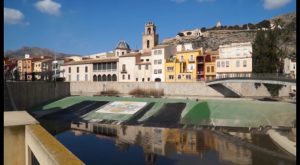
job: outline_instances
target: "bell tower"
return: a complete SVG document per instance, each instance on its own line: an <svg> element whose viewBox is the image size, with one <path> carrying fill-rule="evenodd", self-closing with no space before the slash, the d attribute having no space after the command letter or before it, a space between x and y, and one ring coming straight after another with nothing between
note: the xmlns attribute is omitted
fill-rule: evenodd
<svg viewBox="0 0 300 165"><path fill-rule="evenodd" d="M145 26L145 28L142 39L142 46L143 50L148 51L150 51L152 48L158 44L158 34L156 34L156 27L154 23L152 22L148 22Z"/></svg>

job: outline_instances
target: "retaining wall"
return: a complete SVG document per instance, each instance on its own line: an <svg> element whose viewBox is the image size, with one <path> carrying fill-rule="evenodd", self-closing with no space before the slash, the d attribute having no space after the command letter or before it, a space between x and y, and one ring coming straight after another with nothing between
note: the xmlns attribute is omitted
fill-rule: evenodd
<svg viewBox="0 0 300 165"><path fill-rule="evenodd" d="M99 95L101 91L112 89L117 90L121 94L127 95L132 90L136 88L140 88L145 90L154 89L164 89L164 96L170 96L193 97L225 97L224 95L218 92L212 88L208 86L203 82L183 83L177 83L155 82L143 82L145 83L139 82L70 82L70 95L86 95L90 96L95 95ZM266 97L270 96L270 95L266 88L262 85L256 89L254 83L224 83L224 85L228 87L233 89L240 94L245 97ZM285 97L289 96L289 92L291 91L291 86L286 86L281 89L279 93L279 97Z"/></svg>
<svg viewBox="0 0 300 165"><path fill-rule="evenodd" d="M70 95L70 83L68 82L56 82L56 84L52 82L6 82L4 85L4 96L6 101L4 103L5 110L14 110L13 108L13 104L10 99L12 99L18 110L24 110L29 108L30 107L34 106L51 101L65 97ZM10 97L11 94L11 98Z"/></svg>

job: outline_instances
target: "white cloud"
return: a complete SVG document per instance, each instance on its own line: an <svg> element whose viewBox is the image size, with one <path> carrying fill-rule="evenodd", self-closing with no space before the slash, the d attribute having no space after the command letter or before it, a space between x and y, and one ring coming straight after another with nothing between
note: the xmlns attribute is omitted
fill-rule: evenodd
<svg viewBox="0 0 300 165"><path fill-rule="evenodd" d="M170 0L173 2L178 3L182 3L188 1L186 0Z"/></svg>
<svg viewBox="0 0 300 165"><path fill-rule="evenodd" d="M36 3L35 2L35 6L40 12L52 15L59 15L60 13L61 4L58 3L51 0L44 0L40 1Z"/></svg>
<svg viewBox="0 0 300 165"><path fill-rule="evenodd" d="M22 22L24 18L24 16L22 12L16 9L8 8L4 8L4 22L10 24L22 24Z"/></svg>
<svg viewBox="0 0 300 165"><path fill-rule="evenodd" d="M214 2L216 0L195 0L200 3L205 2Z"/></svg>
<svg viewBox="0 0 300 165"><path fill-rule="evenodd" d="M291 2L291 0L264 0L264 8L270 10L283 7L284 6Z"/></svg>

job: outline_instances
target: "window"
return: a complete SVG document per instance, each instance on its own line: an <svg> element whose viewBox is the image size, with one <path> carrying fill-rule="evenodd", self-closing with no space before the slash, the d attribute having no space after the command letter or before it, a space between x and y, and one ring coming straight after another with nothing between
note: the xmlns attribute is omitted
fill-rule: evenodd
<svg viewBox="0 0 300 165"><path fill-rule="evenodd" d="M236 67L240 67L240 61L238 59L236 62Z"/></svg>
<svg viewBox="0 0 300 165"><path fill-rule="evenodd" d="M70 74L71 72L71 67L68 68L69 72Z"/></svg>
<svg viewBox="0 0 300 165"><path fill-rule="evenodd" d="M128 74L128 80L130 80L130 74Z"/></svg>
<svg viewBox="0 0 300 165"><path fill-rule="evenodd" d="M191 80L191 75L186 75L186 79L189 80Z"/></svg>
<svg viewBox="0 0 300 165"><path fill-rule="evenodd" d="M138 81L138 78L136 78L136 81Z"/></svg>
<svg viewBox="0 0 300 165"><path fill-rule="evenodd" d="M225 67L225 61L222 61L221 63L221 67Z"/></svg>
<svg viewBox="0 0 300 165"><path fill-rule="evenodd" d="M181 79L181 75L178 75L178 79Z"/></svg>
<svg viewBox="0 0 300 165"><path fill-rule="evenodd" d="M141 65L140 66L139 64L138 69L141 70Z"/></svg>
<svg viewBox="0 0 300 165"><path fill-rule="evenodd" d="M159 63L157 64L162 64L162 60L161 59L157 61Z"/></svg>
<svg viewBox="0 0 300 165"><path fill-rule="evenodd" d="M180 58L180 61L183 61L184 59L182 55Z"/></svg>
<svg viewBox="0 0 300 165"><path fill-rule="evenodd" d="M220 65L220 61L217 62L217 66L219 69Z"/></svg>
<svg viewBox="0 0 300 165"><path fill-rule="evenodd" d="M112 69L117 69L117 65L114 61L114 63L112 63Z"/></svg>
<svg viewBox="0 0 300 165"><path fill-rule="evenodd" d="M211 72L214 72L214 66L211 66Z"/></svg>
<svg viewBox="0 0 300 165"><path fill-rule="evenodd" d="M79 73L79 67L77 67L77 73Z"/></svg>
<svg viewBox="0 0 300 165"><path fill-rule="evenodd" d="M93 81L97 81L97 76L95 75L93 75Z"/></svg>
<svg viewBox="0 0 300 165"><path fill-rule="evenodd" d="M86 74L88 71L88 67L86 65L85 70Z"/></svg>
<svg viewBox="0 0 300 165"><path fill-rule="evenodd" d="M89 75L85 74L85 81L88 81L88 76Z"/></svg>
<svg viewBox="0 0 300 165"><path fill-rule="evenodd" d="M243 67L247 67L247 60L244 60L243 63Z"/></svg>
<svg viewBox="0 0 300 165"><path fill-rule="evenodd" d="M158 62L158 60L154 60L154 64L157 64Z"/></svg>
<svg viewBox="0 0 300 165"><path fill-rule="evenodd" d="M107 69L110 70L111 70L111 63L107 63Z"/></svg>
<svg viewBox="0 0 300 165"><path fill-rule="evenodd" d="M79 75L77 75L77 81L79 81Z"/></svg>
<svg viewBox="0 0 300 165"><path fill-rule="evenodd" d="M71 81L71 75L68 76L69 81Z"/></svg>
<svg viewBox="0 0 300 165"><path fill-rule="evenodd" d="M145 65L145 70L148 70L148 65Z"/></svg>
<svg viewBox="0 0 300 165"><path fill-rule="evenodd" d="M190 61L194 61L194 56L192 55L190 55Z"/></svg>
<svg viewBox="0 0 300 165"><path fill-rule="evenodd" d="M144 82L144 78L142 78L143 83Z"/></svg>
<svg viewBox="0 0 300 165"><path fill-rule="evenodd" d="M148 77L148 81L150 81L150 77Z"/></svg>
<svg viewBox="0 0 300 165"><path fill-rule="evenodd" d="M207 66L207 72L210 72L210 68L211 67Z"/></svg>
<svg viewBox="0 0 300 165"><path fill-rule="evenodd" d="M125 79L125 75L123 73L122 77L123 81Z"/></svg>
<svg viewBox="0 0 300 165"><path fill-rule="evenodd" d="M157 72L157 69L154 69L154 74L157 74L158 70Z"/></svg>
<svg viewBox="0 0 300 165"><path fill-rule="evenodd" d="M174 79L174 75L169 75L169 79L172 80Z"/></svg>
<svg viewBox="0 0 300 165"><path fill-rule="evenodd" d="M162 50L154 50L154 55L158 55L162 54Z"/></svg>
<svg viewBox="0 0 300 165"><path fill-rule="evenodd" d="M150 46L150 42L151 41L147 40L147 48L151 47Z"/></svg>
<svg viewBox="0 0 300 165"><path fill-rule="evenodd" d="M122 66L122 71L126 71L126 65L124 63Z"/></svg>
<svg viewBox="0 0 300 165"><path fill-rule="evenodd" d="M150 59L146 59L147 63L149 60Z"/></svg>
<svg viewBox="0 0 300 165"><path fill-rule="evenodd" d="M229 61L226 61L226 67L229 67Z"/></svg>
<svg viewBox="0 0 300 165"><path fill-rule="evenodd" d="M143 60L145 59L140 59L141 62L145 61Z"/></svg>
<svg viewBox="0 0 300 165"><path fill-rule="evenodd" d="M172 72L174 69L174 67L167 67L167 71L170 72Z"/></svg>
<svg viewBox="0 0 300 165"><path fill-rule="evenodd" d="M162 73L162 69L158 69L158 74L161 74Z"/></svg>
<svg viewBox="0 0 300 165"><path fill-rule="evenodd" d="M124 55L124 52L122 52L122 55Z"/></svg>

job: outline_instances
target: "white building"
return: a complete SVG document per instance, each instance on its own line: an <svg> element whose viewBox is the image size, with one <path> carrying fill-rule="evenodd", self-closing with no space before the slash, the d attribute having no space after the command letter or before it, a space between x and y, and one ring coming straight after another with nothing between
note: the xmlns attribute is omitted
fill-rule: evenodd
<svg viewBox="0 0 300 165"><path fill-rule="evenodd" d="M138 82L147 82L151 81L151 69L152 71L151 64L151 52L147 52L143 53L139 53L136 57L136 63L135 67L134 72L135 81Z"/></svg>
<svg viewBox="0 0 300 165"><path fill-rule="evenodd" d="M119 70L118 74L119 76L119 82L133 82L137 80L135 80L134 71L135 73L136 57L139 53L140 54L139 52L132 52L127 54L119 56L118 66Z"/></svg>
<svg viewBox="0 0 300 165"><path fill-rule="evenodd" d="M284 61L284 72L285 74L289 74L292 78L296 78L296 57L288 57L290 58L285 58Z"/></svg>
<svg viewBox="0 0 300 165"><path fill-rule="evenodd" d="M242 76L240 77L250 76L252 72L252 45L249 41L245 43L234 43L226 45L220 45L219 48L219 59L216 60L216 66L217 64L216 71L216 78L235 77Z"/></svg>
<svg viewBox="0 0 300 165"><path fill-rule="evenodd" d="M88 62L87 61L89 60L84 60L82 61L74 61L66 63L62 65L61 64L61 69L65 71L63 72L61 72L60 75L61 77L65 77L65 81L69 82L76 81L91 81L91 74L92 64Z"/></svg>
<svg viewBox="0 0 300 165"><path fill-rule="evenodd" d="M152 58L151 59L151 64L152 68L151 75L151 81L160 82L164 82L165 80L165 63L166 59L168 59L172 56L176 54L176 51L175 46L171 45L157 45L152 49L151 54Z"/></svg>

